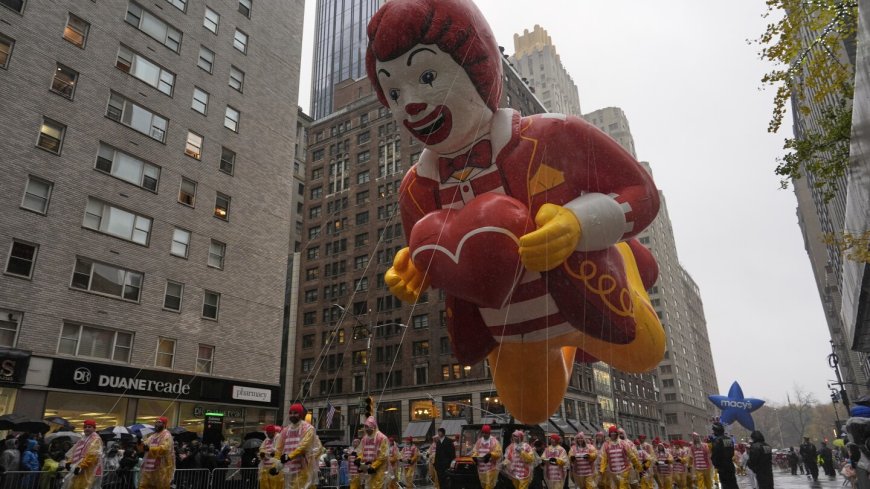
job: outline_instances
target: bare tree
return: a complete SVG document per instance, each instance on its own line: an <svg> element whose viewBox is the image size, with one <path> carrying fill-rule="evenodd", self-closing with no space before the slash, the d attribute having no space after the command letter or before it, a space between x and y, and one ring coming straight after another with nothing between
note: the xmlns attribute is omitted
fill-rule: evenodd
<svg viewBox="0 0 870 489"><path fill-rule="evenodd" d="M805 435L807 427L813 417L813 411L817 403L815 396L811 393L803 390L801 386L794 384L792 393L787 393L787 397L788 403L783 414L783 420L799 435L798 439L801 440Z"/></svg>

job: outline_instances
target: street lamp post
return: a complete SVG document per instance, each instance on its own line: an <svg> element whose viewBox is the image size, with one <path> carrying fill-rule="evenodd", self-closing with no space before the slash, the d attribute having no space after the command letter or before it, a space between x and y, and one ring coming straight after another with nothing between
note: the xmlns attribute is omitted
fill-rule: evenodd
<svg viewBox="0 0 870 489"><path fill-rule="evenodd" d="M828 357L829 366L833 369L837 379L836 384L840 387L839 396L847 412L849 412L850 406L848 394L845 388L846 382L843 382L838 365L839 359L834 347L834 343L832 339L830 342L832 349L832 353Z"/></svg>

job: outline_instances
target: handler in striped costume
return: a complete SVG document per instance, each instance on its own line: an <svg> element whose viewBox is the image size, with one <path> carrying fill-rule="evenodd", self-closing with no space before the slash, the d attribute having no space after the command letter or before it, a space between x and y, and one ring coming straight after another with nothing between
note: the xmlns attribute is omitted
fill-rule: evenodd
<svg viewBox="0 0 870 489"><path fill-rule="evenodd" d="M504 460L504 463L511 478L515 489L527 489L532 479L533 462L535 461L535 454L531 446L524 441L524 432L520 430L516 430L512 436L512 443L508 446Z"/></svg>
<svg viewBox="0 0 870 489"><path fill-rule="evenodd" d="M601 451L601 461L600 476L606 476L612 489L628 489L630 472L632 468L639 472L640 466L637 456L632 448L629 447L627 443L619 439L619 433L616 426L611 426L608 431L610 439L604 442Z"/></svg>
<svg viewBox="0 0 870 489"><path fill-rule="evenodd" d="M481 429L481 436L476 442L473 448L471 456L476 462L480 481L482 489L494 489L498 479L498 471L497 469L498 461L502 456L502 448L498 440L491 436L491 429L490 425L484 425Z"/></svg>
<svg viewBox="0 0 870 489"><path fill-rule="evenodd" d="M567 453L560 443L562 438L557 434L552 434L549 439L549 443L543 454L544 472L544 478L546 485L549 489L562 489L564 484L568 459Z"/></svg>
<svg viewBox="0 0 870 489"><path fill-rule="evenodd" d="M386 436L378 430L377 422L373 416L369 416L364 423L364 428L365 434L362 439L360 445L362 456L360 470L364 470L368 477L368 481L366 485L368 489L382 489L384 485L384 479L388 463L388 456L389 444Z"/></svg>
<svg viewBox="0 0 870 489"><path fill-rule="evenodd" d="M284 489L304 489L317 484L317 477L319 466L316 458L321 446L314 427L302 418L304 414L304 407L298 403L294 403L290 408L288 417L290 424L283 428L275 443L275 451L280 454L280 460L283 465L285 477Z"/></svg>
<svg viewBox="0 0 870 489"><path fill-rule="evenodd" d="M406 489L414 489L414 477L416 470L416 466L419 456L419 450L413 442L413 437L409 436L406 439L406 443L402 450L400 462L401 468L401 479L402 479Z"/></svg>
<svg viewBox="0 0 870 489"><path fill-rule="evenodd" d="M704 441L703 441L698 433L692 433L692 443L689 448L692 465L691 465L695 472L696 484L696 489L713 489L713 475L712 462L710 458L710 446Z"/></svg>
<svg viewBox="0 0 870 489"><path fill-rule="evenodd" d="M595 468L594 464L599 452L592 443L588 443L583 432L579 432L575 438L575 442L571 447L569 454L569 458L571 465L571 474L577 489L593 489L596 487L595 476Z"/></svg>

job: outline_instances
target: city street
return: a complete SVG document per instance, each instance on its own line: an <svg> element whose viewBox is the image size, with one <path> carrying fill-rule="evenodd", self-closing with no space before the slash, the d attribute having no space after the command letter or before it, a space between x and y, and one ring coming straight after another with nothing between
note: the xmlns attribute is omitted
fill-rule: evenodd
<svg viewBox="0 0 870 489"><path fill-rule="evenodd" d="M802 489L806 488L821 489L838 489L843 487L844 478L838 475L836 479L832 480L822 474L821 473L818 482L813 482L804 475L792 475L788 472L784 472L774 469L774 487L778 488L793 489ZM751 488L747 477L738 477L738 483L742 489Z"/></svg>

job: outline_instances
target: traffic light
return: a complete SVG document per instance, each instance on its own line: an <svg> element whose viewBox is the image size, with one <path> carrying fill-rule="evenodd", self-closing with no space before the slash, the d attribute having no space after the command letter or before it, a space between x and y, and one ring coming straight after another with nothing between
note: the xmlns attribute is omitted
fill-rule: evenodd
<svg viewBox="0 0 870 489"><path fill-rule="evenodd" d="M364 403L365 401L365 407L364 409L365 413L365 417L367 418L374 415L374 402L373 398L370 396L365 398Z"/></svg>

